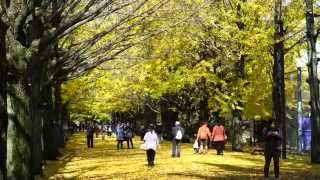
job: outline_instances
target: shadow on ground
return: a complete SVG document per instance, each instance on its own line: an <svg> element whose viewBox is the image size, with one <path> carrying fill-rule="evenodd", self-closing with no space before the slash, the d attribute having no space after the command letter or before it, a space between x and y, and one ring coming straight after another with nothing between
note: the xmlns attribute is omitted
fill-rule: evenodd
<svg viewBox="0 0 320 180"><path fill-rule="evenodd" d="M248 153L226 152L224 156L216 156L214 150L210 150L208 154L204 155L194 154L190 144L183 144L182 149L182 157L178 159L176 158L171 158L171 144L168 142L163 143L156 155L156 165L153 169L149 170L146 165L146 161L145 152L139 149L130 149L116 150L116 142L114 138L108 138L104 140L100 138L95 138L95 149L89 149L86 147L85 134L79 133L72 137L62 152L63 155L56 161L49 161L44 172L44 176L38 179L95 179L128 179L132 180L151 179L235 179L262 179L263 173L263 156L253 156ZM302 156L300 157L290 156L290 158L281 162L281 173L282 179L320 179L320 166L311 165L306 157ZM134 143L137 148L142 142L135 138Z"/></svg>

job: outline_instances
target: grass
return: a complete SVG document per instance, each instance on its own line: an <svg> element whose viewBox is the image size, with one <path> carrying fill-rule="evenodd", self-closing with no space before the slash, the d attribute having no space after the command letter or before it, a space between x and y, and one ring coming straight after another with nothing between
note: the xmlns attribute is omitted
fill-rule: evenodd
<svg viewBox="0 0 320 180"><path fill-rule="evenodd" d="M44 176L38 179L48 179L52 180L57 179L102 179L128 179L132 180L151 179L234 179L262 179L263 173L263 166L264 160L262 155L252 155L248 153L243 153L226 151L223 156L216 156L214 150L210 150L208 154L204 155L194 154L191 144L183 144L181 159L171 158L171 146L170 142L165 142L161 144L161 148L157 153L155 162L156 166L152 169L148 171L145 152L139 149L141 142L137 139L134 140L135 149L130 149L116 150L116 143L114 138L108 138L104 140L100 138L94 138L95 148L91 149L86 148L85 134L77 133L72 136L66 147L62 151L62 156L56 161L48 161L44 171ZM289 155L288 160L281 160L281 169L280 171L282 179L298 180L303 179L320 179L320 165L311 165L306 156L297 156ZM273 176L273 164L270 171Z"/></svg>

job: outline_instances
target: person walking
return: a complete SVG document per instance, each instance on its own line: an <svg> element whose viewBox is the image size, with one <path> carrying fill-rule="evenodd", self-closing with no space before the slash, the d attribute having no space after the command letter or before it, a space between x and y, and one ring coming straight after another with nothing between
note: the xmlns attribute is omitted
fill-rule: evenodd
<svg viewBox="0 0 320 180"><path fill-rule="evenodd" d="M123 124L118 124L116 130L117 144L117 148L118 150L123 149L123 143L125 136L124 138L124 133Z"/></svg>
<svg viewBox="0 0 320 180"><path fill-rule="evenodd" d="M87 132L87 144L88 148L93 148L93 144L94 130L94 125L91 123L92 124L88 125Z"/></svg>
<svg viewBox="0 0 320 180"><path fill-rule="evenodd" d="M224 148L225 142L227 136L226 135L224 126L219 122L218 123L218 124L214 126L212 131L211 142L212 140L214 144L217 152L217 155L223 155Z"/></svg>
<svg viewBox="0 0 320 180"><path fill-rule="evenodd" d="M149 127L149 128L143 139L145 143L146 148L146 152L148 164L148 167L151 168L154 166L154 162L157 148L159 147L159 140L157 135L155 131L155 126L151 124Z"/></svg>
<svg viewBox="0 0 320 180"><path fill-rule="evenodd" d="M173 138L172 143L172 157L178 157L178 158L180 157L181 147L182 139L184 134L184 130L181 126L179 121L177 121L176 120L175 125L172 129L172 134Z"/></svg>
<svg viewBox="0 0 320 180"><path fill-rule="evenodd" d="M264 173L264 177L267 178L269 177L269 169L272 158L274 163L274 168L275 178L278 179L279 177L280 170L280 166L279 162L281 151L281 147L282 135L281 137L280 132L279 128L277 128L274 121L272 120L267 127L263 129L263 133L265 142L264 153L265 158Z"/></svg>
<svg viewBox="0 0 320 180"><path fill-rule="evenodd" d="M196 140L199 142L200 140L200 146L199 153L207 153L208 149L208 138L209 140L211 136L209 128L206 126L208 126L207 122L203 122L202 126L198 129L197 138Z"/></svg>

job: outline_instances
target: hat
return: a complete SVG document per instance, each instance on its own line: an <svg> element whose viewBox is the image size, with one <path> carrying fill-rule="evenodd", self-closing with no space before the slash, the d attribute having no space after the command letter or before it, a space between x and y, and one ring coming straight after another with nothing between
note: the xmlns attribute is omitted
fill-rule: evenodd
<svg viewBox="0 0 320 180"><path fill-rule="evenodd" d="M177 121L176 120L175 125L180 125L180 123L181 122Z"/></svg>

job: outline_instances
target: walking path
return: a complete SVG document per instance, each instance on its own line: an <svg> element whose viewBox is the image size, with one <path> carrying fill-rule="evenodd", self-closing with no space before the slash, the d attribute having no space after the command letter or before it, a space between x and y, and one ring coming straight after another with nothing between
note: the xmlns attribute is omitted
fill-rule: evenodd
<svg viewBox="0 0 320 180"><path fill-rule="evenodd" d="M147 167L145 152L139 149L140 141L135 139L134 144L136 149L125 149L118 151L116 149L116 143L114 138L108 138L104 140L98 138L94 138L95 148L91 149L86 148L85 134L78 133L73 135L66 146L62 151L62 156L56 161L48 161L44 172L44 176L39 180L46 179L97 179L101 180L108 179L128 179L132 180L151 179L171 179L169 180L184 179L260 179L263 175L263 156L259 155L250 155L249 153L225 152L224 156L219 156L215 155L215 151L211 150L205 155L193 154L192 144L183 144L182 151L182 157L178 159L171 158L171 146L169 142L162 143L160 149L156 155L155 167L149 171ZM320 165L310 165L306 157L300 156L289 156L289 159L281 161L281 175L282 179L320 179Z"/></svg>

